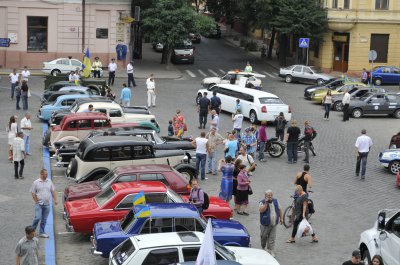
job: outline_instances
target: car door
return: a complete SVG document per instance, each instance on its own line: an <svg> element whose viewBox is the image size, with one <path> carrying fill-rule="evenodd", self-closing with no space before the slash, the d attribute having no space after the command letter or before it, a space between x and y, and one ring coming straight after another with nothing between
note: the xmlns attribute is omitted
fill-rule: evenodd
<svg viewBox="0 0 400 265"><path fill-rule="evenodd" d="M68 59L62 59L57 61L56 60L56 64L54 68L58 68L62 73L67 73L71 71L70 67L70 63Z"/></svg>
<svg viewBox="0 0 400 265"><path fill-rule="evenodd" d="M167 248L158 248L150 251L142 263L131 263L129 264L154 265L163 265L176 264L183 261L180 261L179 256L179 251L177 247L171 247Z"/></svg>
<svg viewBox="0 0 400 265"><path fill-rule="evenodd" d="M381 70L382 85L383 84L390 84L391 82L391 68L389 67L383 67Z"/></svg>
<svg viewBox="0 0 400 265"><path fill-rule="evenodd" d="M167 162L167 158L163 157L163 158L156 159L153 155L151 147L146 145L135 145L131 146L133 153L133 159L132 164L136 165L149 164L157 164L155 163L166 164Z"/></svg>
<svg viewBox="0 0 400 265"><path fill-rule="evenodd" d="M118 166L131 165L132 163L131 146L124 146L120 145L122 146L112 146L111 149L111 170Z"/></svg>
<svg viewBox="0 0 400 265"><path fill-rule="evenodd" d="M310 67L303 66L303 79L306 83L307 82L313 83L315 80L314 72L312 71Z"/></svg>
<svg viewBox="0 0 400 265"><path fill-rule="evenodd" d="M400 84L400 68L393 67L392 78L393 76L393 83L396 84Z"/></svg>
<svg viewBox="0 0 400 265"><path fill-rule="evenodd" d="M75 59L71 59L70 62L71 71L74 71L78 69L81 70L82 68L82 63L79 61Z"/></svg>
<svg viewBox="0 0 400 265"><path fill-rule="evenodd" d="M78 128L77 133L77 137L82 140L83 139L89 134L92 129L92 121L94 120L86 119L81 119L83 120L78 120L77 124Z"/></svg>
<svg viewBox="0 0 400 265"><path fill-rule="evenodd" d="M235 101L236 103L236 98L232 99L232 94L230 90L220 87L218 87L216 91L221 100L221 106L222 110L233 113L233 110L234 106L232 106L232 101Z"/></svg>
<svg viewBox="0 0 400 265"><path fill-rule="evenodd" d="M386 103L386 99L385 99L383 94L376 94L369 98L369 99L366 103L365 108L364 106L363 112L366 114L381 114Z"/></svg>
<svg viewBox="0 0 400 265"><path fill-rule="evenodd" d="M303 78L303 67L298 65L299 66L295 66L292 70L291 74L293 78L294 81L298 80L302 80Z"/></svg>
<svg viewBox="0 0 400 265"><path fill-rule="evenodd" d="M254 101L254 97L251 95L241 92L236 92L235 90L235 96L240 99L242 113L245 117L249 118L250 114L250 112L252 109L256 109L257 108L253 107Z"/></svg>
<svg viewBox="0 0 400 265"><path fill-rule="evenodd" d="M388 264L399 265L400 263L400 213L399 213L391 219L390 219L386 226L385 232L381 232L387 237L383 240L380 240L381 253L384 263L384 264Z"/></svg>

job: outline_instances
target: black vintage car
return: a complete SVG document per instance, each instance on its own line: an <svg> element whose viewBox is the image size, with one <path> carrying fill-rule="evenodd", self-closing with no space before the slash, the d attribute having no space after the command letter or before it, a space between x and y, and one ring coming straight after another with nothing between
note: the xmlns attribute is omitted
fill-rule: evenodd
<svg viewBox="0 0 400 265"><path fill-rule="evenodd" d="M364 96L357 100L351 100L349 107L349 114L354 118L359 118L366 115L389 115L394 117L400 120L400 94L392 94L380 92L379 93L367 92Z"/></svg>
<svg viewBox="0 0 400 265"><path fill-rule="evenodd" d="M341 78L336 78L326 81L324 84L320 85L312 85L305 88L304 93L304 98L310 100L311 100L311 96L313 93L314 92L320 89L329 89L334 90L339 87L344 85L345 83L345 79Z"/></svg>
<svg viewBox="0 0 400 265"><path fill-rule="evenodd" d="M365 87L359 86L361 87L354 86L349 92L350 95L352 100L361 98L362 97L367 93L370 92L374 92L375 88L371 87ZM340 95L334 95L332 99L333 104L332 108L336 111L342 111L343 106L342 104L343 94L338 94ZM381 89L381 92L386 92L385 90Z"/></svg>

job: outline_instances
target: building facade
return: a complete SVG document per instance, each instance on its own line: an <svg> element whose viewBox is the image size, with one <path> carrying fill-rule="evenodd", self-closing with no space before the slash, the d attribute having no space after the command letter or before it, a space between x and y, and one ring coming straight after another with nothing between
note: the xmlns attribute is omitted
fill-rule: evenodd
<svg viewBox="0 0 400 265"><path fill-rule="evenodd" d="M82 60L84 52L88 47L92 58L98 56L105 66L111 58L117 58L116 48L118 44L130 46L130 32L131 0L106 1L96 0L12 0L1 0L0 5L0 38L11 38L10 47L0 47L0 66L8 68L19 68L25 66L32 68L41 68L44 61L50 61L57 58L70 57Z"/></svg>

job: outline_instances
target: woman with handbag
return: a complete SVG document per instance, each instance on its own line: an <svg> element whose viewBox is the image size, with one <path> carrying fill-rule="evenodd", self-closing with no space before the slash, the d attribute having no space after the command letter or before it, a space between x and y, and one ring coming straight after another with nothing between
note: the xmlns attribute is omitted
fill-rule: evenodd
<svg viewBox="0 0 400 265"><path fill-rule="evenodd" d="M246 166L244 164L240 165L240 172L237 177L237 182L238 182L236 195L235 200L236 205L236 210L237 214L241 215L245 215L247 216L250 214L245 210L247 210L248 202L248 196L252 194L252 191L250 186L250 182L248 174L246 170Z"/></svg>

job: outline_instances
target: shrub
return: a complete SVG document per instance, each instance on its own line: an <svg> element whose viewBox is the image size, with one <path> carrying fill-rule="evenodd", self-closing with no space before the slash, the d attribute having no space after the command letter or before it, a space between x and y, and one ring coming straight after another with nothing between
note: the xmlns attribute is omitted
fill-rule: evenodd
<svg viewBox="0 0 400 265"><path fill-rule="evenodd" d="M241 39L240 40L240 47L246 47L248 42L248 40L244 38L243 38Z"/></svg>
<svg viewBox="0 0 400 265"><path fill-rule="evenodd" d="M250 40L252 41L247 42L246 46L245 44L245 49L249 51L258 51L258 45L256 41Z"/></svg>

